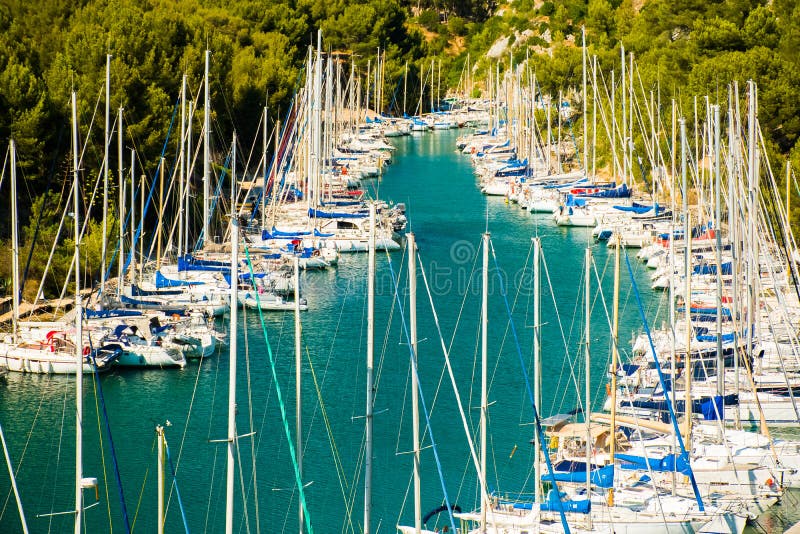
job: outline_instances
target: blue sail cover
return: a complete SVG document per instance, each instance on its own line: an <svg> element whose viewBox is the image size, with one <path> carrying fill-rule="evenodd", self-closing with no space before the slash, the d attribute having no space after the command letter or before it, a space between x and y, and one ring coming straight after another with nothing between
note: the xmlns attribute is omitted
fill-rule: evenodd
<svg viewBox="0 0 800 534"><path fill-rule="evenodd" d="M595 193L585 194L581 194L582 197L595 198L628 198L632 195L632 190L628 188L624 183L619 186L615 188L599 191Z"/></svg>
<svg viewBox="0 0 800 534"><path fill-rule="evenodd" d="M333 219L364 219L369 215L366 213L358 213L336 212L327 212L319 210L313 208L309 208L308 212L308 216L311 217Z"/></svg>
<svg viewBox="0 0 800 534"><path fill-rule="evenodd" d="M635 470L650 470L660 472L671 472L675 471L688 476L691 472L687 455L670 454L662 458L646 458L638 455L620 454L616 454L615 458L623 463L619 464L622 469Z"/></svg>
<svg viewBox="0 0 800 534"><path fill-rule="evenodd" d="M107 318L120 317L141 316L143 312L135 310L117 309L97 310L93 310L85 307L83 310L85 318L89 319L94 318Z"/></svg>
<svg viewBox="0 0 800 534"><path fill-rule="evenodd" d="M701 407L704 420L709 421L724 420L724 397L718 395L702 403Z"/></svg>
<svg viewBox="0 0 800 534"><path fill-rule="evenodd" d="M558 493L552 489L548 491L546 501L540 504L540 511L560 512L588 514L591 510L591 501L588 499L575 501L573 500L561 500L566 494L562 492Z"/></svg>
<svg viewBox="0 0 800 534"><path fill-rule="evenodd" d="M195 281L175 280L166 278L160 271L156 271L155 280L155 284L157 288L179 287L184 286L202 285L204 283L200 281Z"/></svg>
<svg viewBox="0 0 800 534"><path fill-rule="evenodd" d="M607 488L613 487L614 469L614 465L609 465L591 471L591 483L598 487ZM582 483L586 483L586 469L571 472L555 472L553 475L556 481L563 482Z"/></svg>
<svg viewBox="0 0 800 534"><path fill-rule="evenodd" d="M693 274L704 275L717 275L717 264L702 264L700 265L696 265L693 269ZM732 262L727 262L721 264L721 275L733 275L732 266Z"/></svg>
<svg viewBox="0 0 800 534"><path fill-rule="evenodd" d="M251 277L250 273L239 273L239 282L250 281ZM230 287L231 283L231 277L230 272L226 272L228 273L223 273L223 277L226 282ZM255 273L254 276L256 278L264 278L266 275L266 273Z"/></svg>
<svg viewBox="0 0 800 534"><path fill-rule="evenodd" d="M666 208L657 204L653 205L647 205L635 202L633 202L631 206L618 205L614 205L613 208L620 211L626 212L630 212L638 214L643 214L655 210L655 214L661 214L665 212Z"/></svg>
<svg viewBox="0 0 800 534"><path fill-rule="evenodd" d="M315 228L313 231L313 236L318 237L325 238L332 237L336 234L332 233L324 233Z"/></svg>
<svg viewBox="0 0 800 534"><path fill-rule="evenodd" d="M309 231L282 231L273 226L271 233L272 236L279 237L286 237L307 236L312 233Z"/></svg>
<svg viewBox="0 0 800 534"><path fill-rule="evenodd" d="M212 271L212 272L229 270L230 265L226 262L196 259L188 254L183 257L178 258L178 271Z"/></svg>
<svg viewBox="0 0 800 534"><path fill-rule="evenodd" d="M131 287L131 295L135 297L146 296L163 296L180 295L184 292L181 290L168 290L164 291L158 290L147 290L140 288L138 285L134 284Z"/></svg>

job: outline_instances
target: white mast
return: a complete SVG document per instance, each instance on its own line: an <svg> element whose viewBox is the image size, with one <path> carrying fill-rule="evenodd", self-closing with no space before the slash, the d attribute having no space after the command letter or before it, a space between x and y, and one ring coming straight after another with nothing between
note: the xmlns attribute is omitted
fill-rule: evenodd
<svg viewBox="0 0 800 534"><path fill-rule="evenodd" d="M17 207L17 190L16 159L16 145L14 139L10 139L11 205L12 243L12 274L13 278L12 289L13 293L12 302L12 327L13 339L15 343L17 342L19 317L20 295L19 252L18 222Z"/></svg>
<svg viewBox="0 0 800 534"><path fill-rule="evenodd" d="M616 447L617 373L619 358L618 346L619 340L619 302L620 280L620 256L622 245L620 232L615 232L614 237L615 241L614 262L613 308L612 331L612 347L611 380L610 392L611 400L611 412L610 425L611 435L609 459L609 464L613 466L615 462ZM614 486L612 477L611 486L608 491L608 506L614 506Z"/></svg>
<svg viewBox="0 0 800 534"><path fill-rule="evenodd" d="M2 426L0 426L0 441L2 444L4 454L11 481L12 487L14 493L22 528L23 534L28 534L28 528L21 500L16 481L14 470L8 450Z"/></svg>
<svg viewBox="0 0 800 534"><path fill-rule="evenodd" d="M692 382L691 342L692 336L691 313L691 285L692 263L691 240L691 218L689 210L687 172L687 166L686 158L687 154L686 127L685 119L680 119L681 153L681 165L683 196L683 208L685 220L684 229L685 257L684 261L685 273L685 285L684 302L686 327L686 354L684 360L685 400L685 419L684 440L685 444L691 444L692 416L691 386Z"/></svg>
<svg viewBox="0 0 800 534"><path fill-rule="evenodd" d="M714 118L714 153L715 175L715 216L716 265L717 271L716 281L717 289L717 309L716 328L717 342L716 346L717 352L717 395L724 396L724 379L725 374L724 363L724 358L722 346L722 300L723 296L722 277L722 247L721 224L722 219L721 204L721 137L720 106L716 104L713 108ZM724 432L724 424L722 427Z"/></svg>
<svg viewBox="0 0 800 534"><path fill-rule="evenodd" d="M186 85L187 77L185 73L182 78L181 89L181 121L180 148L179 152L180 162L179 192L178 197L178 231L177 254L178 258L183 255L184 245L184 227L182 219L183 215L183 198L185 194L185 182L188 154L190 154L185 144L186 138Z"/></svg>
<svg viewBox="0 0 800 534"><path fill-rule="evenodd" d="M106 77L105 110L104 149L103 180L103 213L102 228L101 259L101 268L100 295L105 297L106 268L107 268L107 227L108 205L108 178L109 156L109 141L110 95L110 67L111 55L107 53L106 60Z"/></svg>
<svg viewBox="0 0 800 534"><path fill-rule="evenodd" d="M590 365L591 361L590 352L591 299L590 297L591 285L591 271L592 253L591 248L587 246L585 253L585 270L584 274L585 280L584 296L585 302L585 338L584 342L585 350L585 393L584 416L586 428L586 491L587 499L591 498L591 472L592 448L593 442L591 432L591 425L590 421L591 409L591 402ZM591 515L587 513L587 521L591 529Z"/></svg>
<svg viewBox="0 0 800 534"><path fill-rule="evenodd" d="M130 249L131 258L129 272L131 280L133 280L136 270L136 252L134 244L137 225L136 216L136 206L135 201L136 191L135 168L135 149L131 148L131 172L130 170L131 183L130 199L131 203L131 223L130 228L131 250Z"/></svg>
<svg viewBox="0 0 800 534"><path fill-rule="evenodd" d="M626 60L625 56L624 45L621 45L620 53L621 55L621 83L620 87L622 112L621 125L621 136L623 152L622 159L622 179L623 183L627 183L627 154L626 127L627 123L626 106L626 83L625 79L626 67Z"/></svg>
<svg viewBox="0 0 800 534"><path fill-rule="evenodd" d="M488 291L489 245L490 234L485 232L482 239L483 253L482 285L481 328L481 393L480 416L480 450L481 504L480 528L482 532L486 532L486 520L488 504L488 499L486 483L487 445L488 387L487 379L488 371Z"/></svg>
<svg viewBox="0 0 800 534"><path fill-rule="evenodd" d="M408 62L407 60L405 64L404 75L403 98L403 115L405 118L406 112L406 98L407 86L408 66Z"/></svg>
<svg viewBox="0 0 800 534"><path fill-rule="evenodd" d="M583 92L583 160L583 165L584 175L588 174L588 118L587 116L588 110L587 99L588 101L587 78L587 59L586 42L585 25L582 28L582 48Z"/></svg>
<svg viewBox="0 0 800 534"><path fill-rule="evenodd" d="M118 215L119 219L119 253L117 261L117 296L121 296L124 280L124 276L123 269L125 261L124 250L125 201L125 189L123 151L123 108L119 106L118 113L118 186L119 211Z"/></svg>
<svg viewBox="0 0 800 534"><path fill-rule="evenodd" d="M156 428L157 438L157 460L158 464L157 477L157 490L158 496L157 511L158 515L157 522L157 534L164 534L165 513L164 508L165 479L164 472L164 433L163 426L157 424Z"/></svg>
<svg viewBox="0 0 800 534"><path fill-rule="evenodd" d="M189 197L188 190L191 186L191 178L194 164L194 160L192 156L194 152L192 140L192 120L195 109L193 101L189 99L188 106L186 150L188 160L186 168L185 186L187 190L182 201L182 207L185 242L184 254L188 252L190 248L189 239Z"/></svg>
<svg viewBox="0 0 800 534"><path fill-rule="evenodd" d="M238 257L239 235L238 219L235 212L236 188L236 136L234 132L232 148L231 203L231 250L230 279L231 290L230 310L229 375L227 458L226 499L226 534L232 534L233 530L234 487L235 473L235 449L237 445L236 426L236 392L238 309Z"/></svg>
<svg viewBox="0 0 800 534"><path fill-rule="evenodd" d="M72 112L73 156L74 162L73 173L74 177L73 192L74 242L75 282L75 326L76 330L75 341L76 373L76 437L75 460L75 513L74 534L81 534L82 528L83 507L82 498L82 427L83 405L83 374L82 312L80 290L80 240L79 193L79 161L76 93L72 91Z"/></svg>
<svg viewBox="0 0 800 534"><path fill-rule="evenodd" d="M533 238L534 254L534 269L533 273L534 279L534 338L533 342L534 350L534 397L537 407L541 405L541 382L542 378L541 374L540 317L540 292L541 288L540 277L540 271L541 239L538 237ZM541 502L541 475L540 471L541 459L541 450L542 444L539 440L539 433L534 431L535 447L534 456L536 464L537 474L537 478L535 486L535 502Z"/></svg>
<svg viewBox="0 0 800 534"><path fill-rule="evenodd" d="M413 466L414 480L414 504L415 530L416 534L420 534L422 529L420 469L419 402L419 386L416 372L412 367L411 385L413 429L413 446L414 462ZM413 233L407 233L409 280L409 317L410 339L414 360L415 369L418 363L417 344L416 284L416 254L415 237Z"/></svg>
<svg viewBox="0 0 800 534"><path fill-rule="evenodd" d="M365 490L364 513L364 534L371 534L370 522L371 516L372 480L373 416L374 392L373 376L374 356L374 315L375 265L376 256L375 251L375 215L376 209L374 204L370 204L369 213L370 229L368 251L368 290L367 313L367 356L366 391L365 442L365 467L364 486Z"/></svg>
<svg viewBox="0 0 800 534"><path fill-rule="evenodd" d="M303 473L303 444L302 421L302 356L301 333L300 306L299 271L299 259L296 253L293 258L294 276L294 296L295 300L294 304L295 326L295 369L296 403L296 448L297 466L300 480L302 481ZM298 506L298 530L299 534L303 534L304 530L304 521L303 502L299 499Z"/></svg>
<svg viewBox="0 0 800 534"><path fill-rule="evenodd" d="M267 188L268 179L267 174L268 170L267 155L267 149L269 140L268 119L268 108L266 104L264 107L264 124L262 148L262 160L263 158L262 173L263 177L262 188L261 217L261 228L264 229L266 224ZM277 149L273 157L275 163L277 166ZM278 135L276 125L276 136Z"/></svg>
<svg viewBox="0 0 800 534"><path fill-rule="evenodd" d="M209 81L210 50L206 50L205 56L204 95L204 124L203 129L204 141L203 176L203 227L202 225L203 238L202 242L206 243L209 238L210 184L210 108Z"/></svg>

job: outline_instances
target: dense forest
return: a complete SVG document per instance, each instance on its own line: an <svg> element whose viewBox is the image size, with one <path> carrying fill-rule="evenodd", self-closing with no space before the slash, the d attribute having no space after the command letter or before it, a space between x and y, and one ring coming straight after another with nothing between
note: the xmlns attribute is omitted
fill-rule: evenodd
<svg viewBox="0 0 800 534"><path fill-rule="evenodd" d="M597 56L602 69L618 68L621 44L635 55L644 90L658 89L664 114L673 97L689 115L695 94L726 104L728 83L755 79L761 89L759 114L773 163L779 165L787 155L800 165L797 139L800 134L800 34L800 3L793 0L586 0L493 2L489 0L226 0L8 0L0 4L0 137L4 149L11 136L17 141L21 178L19 201L24 229L23 259L35 237L37 245L28 278L35 278L46 260L60 215L59 200L70 168L69 101L72 89L79 93L79 120L85 145L84 172L96 176L102 164L102 111L107 53L111 55L111 109L125 108L125 130L151 174L165 141L185 73L193 95L201 90L205 49L211 50L212 103L215 135L222 140L235 129L245 145L252 143L265 102L273 120L286 110L300 82L304 60L318 28L323 32L324 48L349 55L362 74L379 48L386 53L383 109L398 114L397 95L406 62L409 66L409 103L419 94L419 71L433 59L441 61L443 82L455 89L469 56L472 79L481 81L488 69L528 60L544 92L573 91L581 84L580 32L585 27L590 54ZM9 191L5 186L0 191L3 214L9 207ZM0 240L9 236L8 216L0 221ZM0 278L8 276L8 257L0 258ZM502 53L487 54L505 39ZM94 255L98 247L87 240L88 254Z"/></svg>

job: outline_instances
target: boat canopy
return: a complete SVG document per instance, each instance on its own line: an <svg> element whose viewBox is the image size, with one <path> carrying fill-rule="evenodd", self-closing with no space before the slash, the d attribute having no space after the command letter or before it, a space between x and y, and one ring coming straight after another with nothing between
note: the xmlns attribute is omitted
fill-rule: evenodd
<svg viewBox="0 0 800 534"><path fill-rule="evenodd" d="M368 213L359 213L337 212L328 212L311 208L309 208L308 212L308 216L311 217L331 219L364 219L368 217Z"/></svg>
<svg viewBox="0 0 800 534"><path fill-rule="evenodd" d="M179 287L186 286L201 285L204 283L200 281L174 280L166 278L160 271L156 271L155 278L155 284L157 288Z"/></svg>

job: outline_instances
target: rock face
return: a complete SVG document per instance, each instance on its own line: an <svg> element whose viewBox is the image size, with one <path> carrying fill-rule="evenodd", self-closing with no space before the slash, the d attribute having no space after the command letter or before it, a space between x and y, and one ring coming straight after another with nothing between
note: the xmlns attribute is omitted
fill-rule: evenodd
<svg viewBox="0 0 800 534"><path fill-rule="evenodd" d="M498 58L502 56L505 52L508 46L509 38L508 36L502 36L495 41L487 52L485 56L492 58Z"/></svg>

